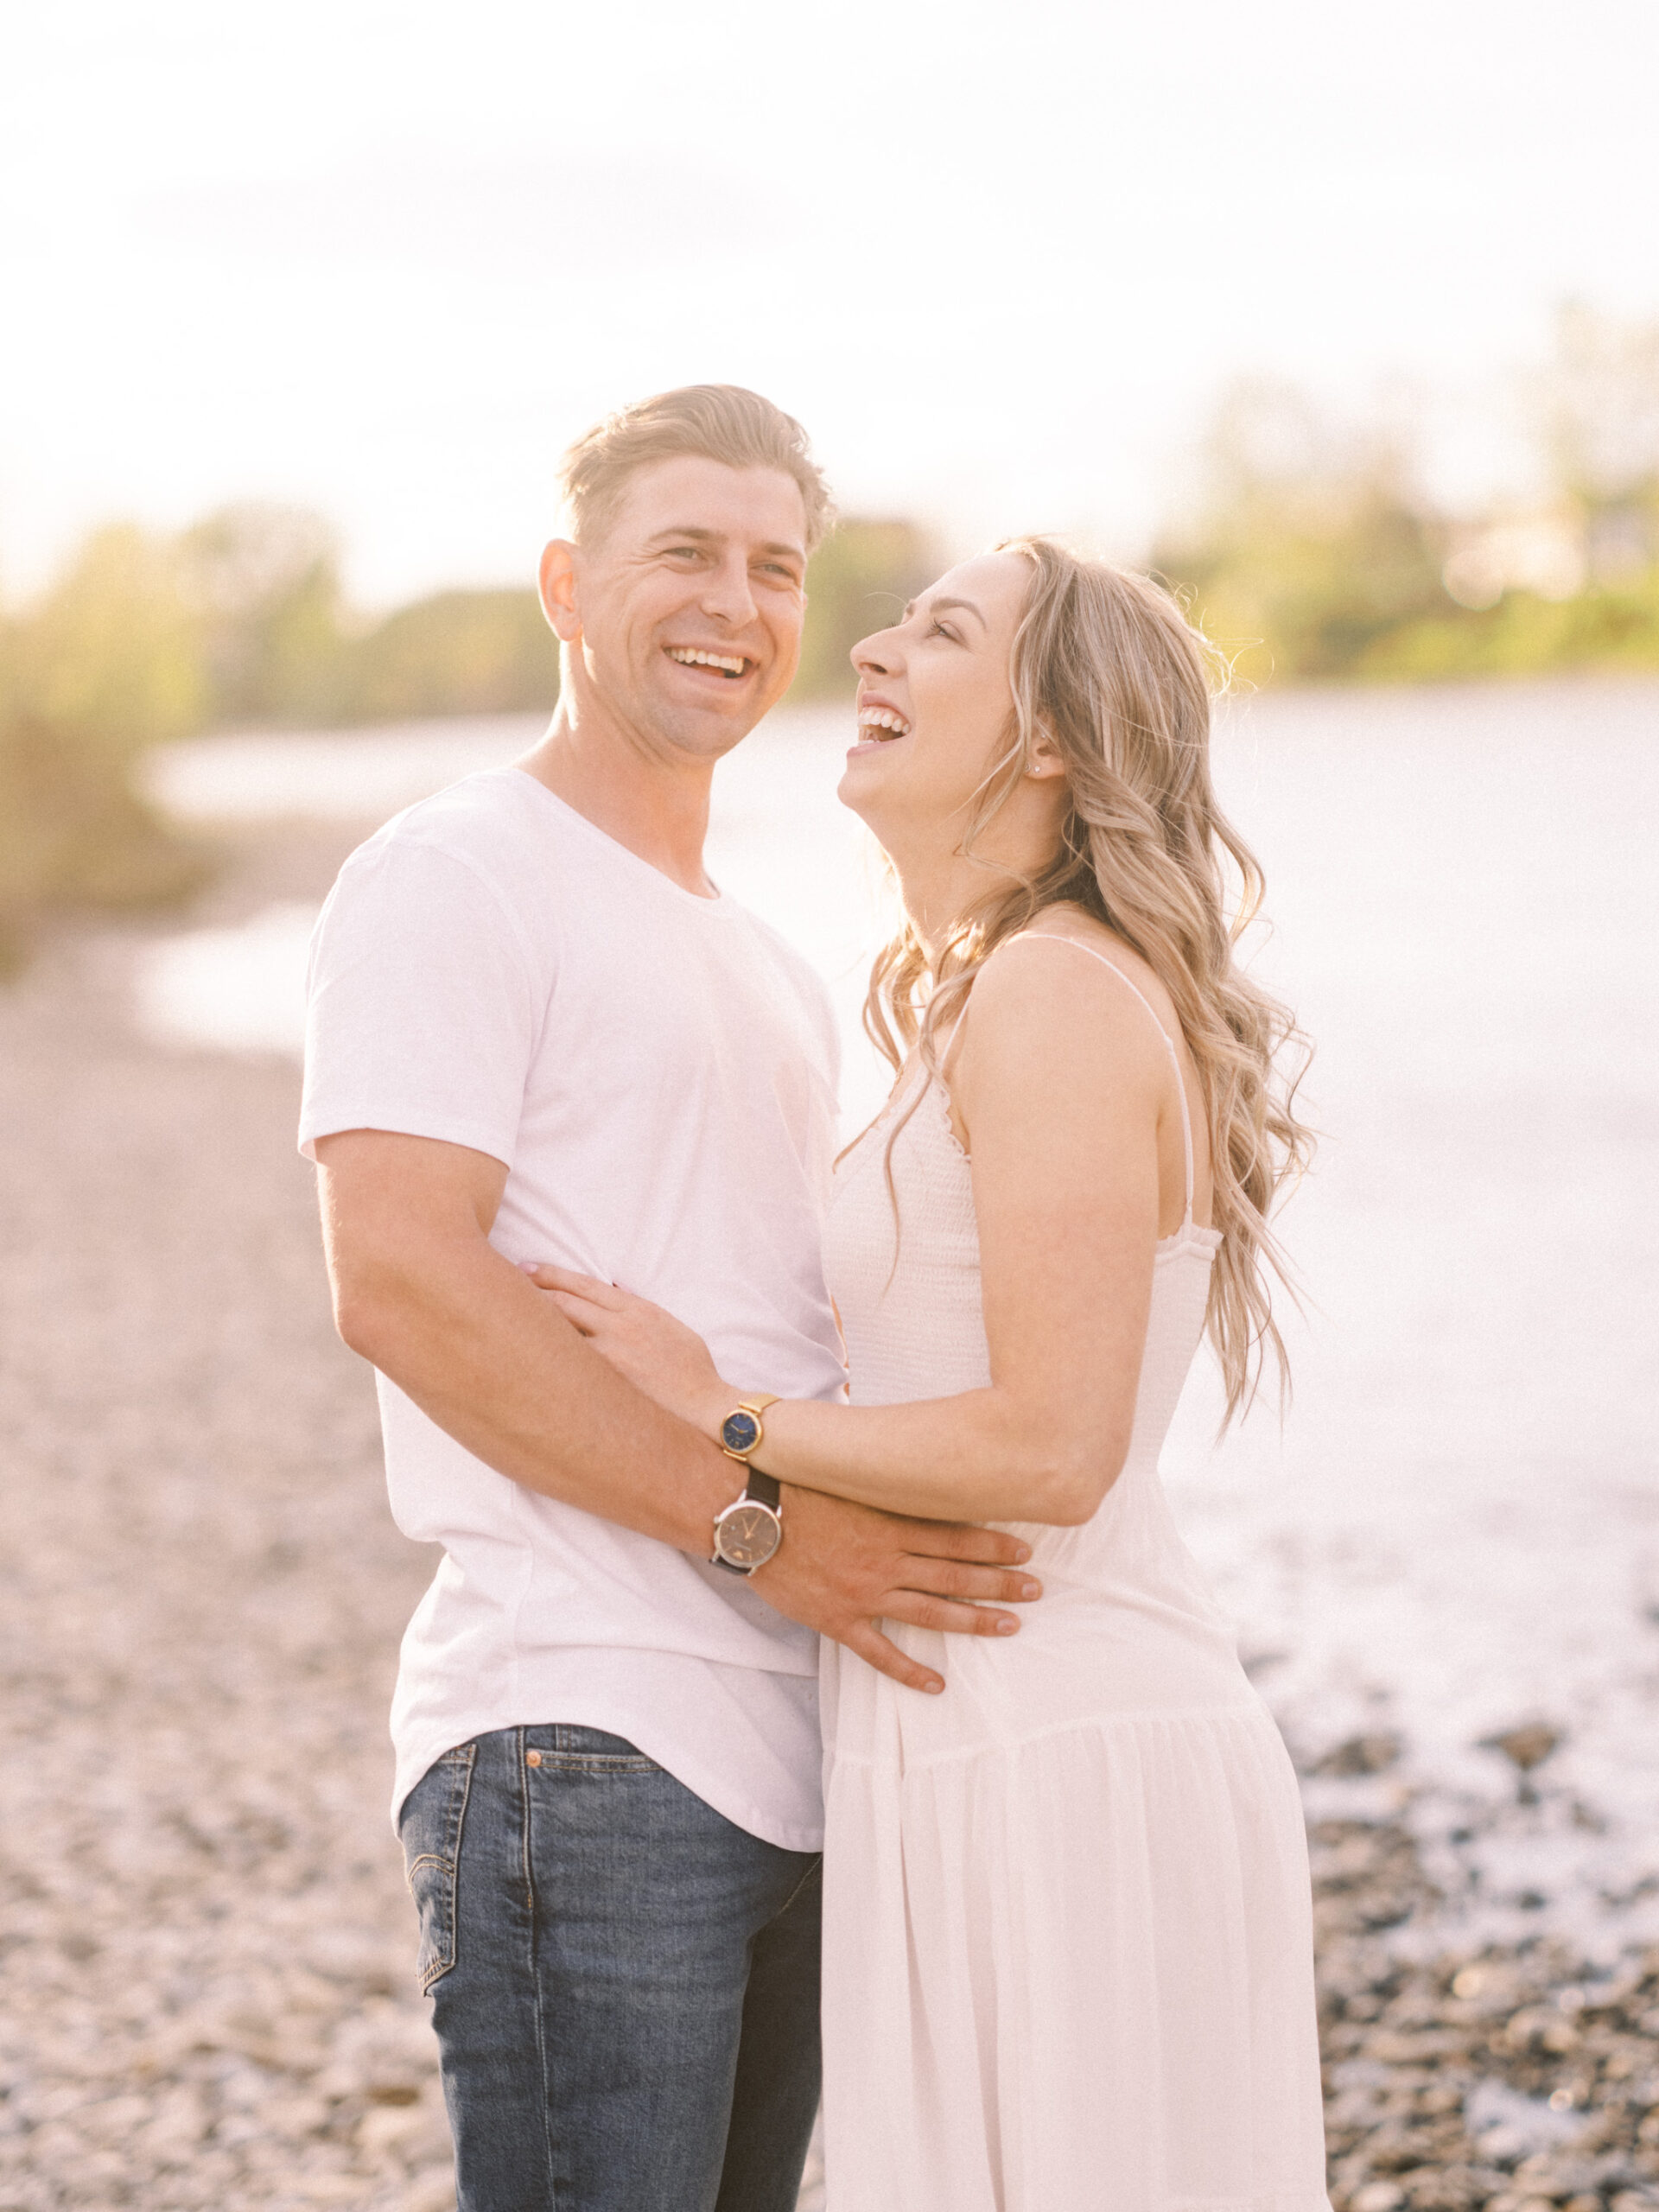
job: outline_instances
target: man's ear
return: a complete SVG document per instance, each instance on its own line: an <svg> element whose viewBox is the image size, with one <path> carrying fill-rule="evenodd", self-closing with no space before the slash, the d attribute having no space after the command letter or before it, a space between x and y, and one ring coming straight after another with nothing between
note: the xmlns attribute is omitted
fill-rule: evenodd
<svg viewBox="0 0 1659 2212"><path fill-rule="evenodd" d="M575 546L572 541L556 538L547 544L541 557L538 574L539 596L544 616L563 643L575 643L582 632L576 601Z"/></svg>

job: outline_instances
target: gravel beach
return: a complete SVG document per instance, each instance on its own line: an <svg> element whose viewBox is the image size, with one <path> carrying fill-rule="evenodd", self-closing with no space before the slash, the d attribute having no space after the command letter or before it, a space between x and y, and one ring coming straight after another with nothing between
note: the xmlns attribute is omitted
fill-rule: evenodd
<svg viewBox="0 0 1659 2212"><path fill-rule="evenodd" d="M454 2201L425 2009L410 1983L410 1915L385 1814L391 1770L384 1723L398 1635L432 1562L396 1534L385 1512L370 1377L331 1334L309 1170L293 1151L296 1084L291 1064L169 1053L138 1042L126 1021L127 965L118 940L60 941L0 1002L0 1418L10 1504L4 1536L4 2024L0 2049L0 2205L19 2207L342 2205L439 2212Z"/></svg>
<svg viewBox="0 0 1659 2212"><path fill-rule="evenodd" d="M9 1509L0 1541L6 1757L0 1808L4 2022L0 2026L0 2209L353 2205L383 2212L444 2212L454 2201L426 2008L413 1983L414 1928L386 1813L391 1764L385 1724L398 1635L434 1560L396 1535L385 1509L370 1377L331 1332L310 1174L292 1146L298 1078L290 1060L175 1051L142 1040L128 1014L137 931L61 937L0 1002L0 1429ZM1478 1955L1439 1938L1435 1886L1402 1818L1316 1818L1313 1827L1334 2199L1339 2211L1631 2212L1659 2202L1659 1949L1591 1962L1551 1931ZM276 899L319 895L354 835L340 827L251 836L199 918L230 922ZM1394 1751L1361 1738L1341 1751L1352 1775L1386 1774Z"/></svg>

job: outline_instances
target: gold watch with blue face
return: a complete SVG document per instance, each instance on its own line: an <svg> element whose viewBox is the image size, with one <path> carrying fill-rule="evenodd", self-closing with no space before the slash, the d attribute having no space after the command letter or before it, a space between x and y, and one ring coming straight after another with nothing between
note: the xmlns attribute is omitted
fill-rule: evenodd
<svg viewBox="0 0 1659 2212"><path fill-rule="evenodd" d="M740 1574L750 1575L774 1556L782 1541L781 1488L778 1481L750 1465L751 1456L765 1440L762 1416L768 1407L778 1402L777 1394L757 1394L740 1402L721 1423L718 1440L722 1452L746 1465L747 1481L744 1493L715 1516L712 1562Z"/></svg>

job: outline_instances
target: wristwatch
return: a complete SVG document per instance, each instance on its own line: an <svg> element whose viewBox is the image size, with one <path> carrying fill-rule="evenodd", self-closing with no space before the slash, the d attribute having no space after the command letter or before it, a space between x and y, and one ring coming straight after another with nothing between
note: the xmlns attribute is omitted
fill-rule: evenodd
<svg viewBox="0 0 1659 2212"><path fill-rule="evenodd" d="M779 1482L750 1465L750 1456L764 1440L763 1414L766 1408L778 1402L777 1394L757 1394L739 1404L722 1421L719 1436L720 1447L726 1455L745 1465L748 1479L743 1494L715 1516L712 1563L747 1577L771 1560L782 1542L781 1491Z"/></svg>

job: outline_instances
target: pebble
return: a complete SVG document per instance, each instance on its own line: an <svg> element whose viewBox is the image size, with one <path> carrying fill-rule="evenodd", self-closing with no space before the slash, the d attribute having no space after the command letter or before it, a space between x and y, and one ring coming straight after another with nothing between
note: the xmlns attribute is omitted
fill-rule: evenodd
<svg viewBox="0 0 1659 2212"><path fill-rule="evenodd" d="M1418 1953L1415 1933L1434 1928L1434 1897L1403 1825L1316 1821L1311 1832L1332 2202L1344 2212L1659 2212L1659 2044L1652 2012L1659 1989L1659 1946L1630 1953L1612 1969L1587 1961L1547 1932L1511 1948ZM1491 2084L1503 2093L1503 2117L1471 2135L1465 2114Z"/></svg>
<svg viewBox="0 0 1659 2212"><path fill-rule="evenodd" d="M426 2005L414 1983L414 1926L388 1816L391 1770L385 1723L398 1635L432 1563L389 1525L369 1375L333 1338L317 1243L311 1172L293 1152L296 1075L285 1064L169 1055L133 1039L116 990L71 945L53 949L0 1006L0 1449L9 1501L0 1541L0 1636L6 1788L0 1795L0 2210L351 2206L370 2212L449 2212L454 2173Z"/></svg>

